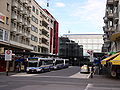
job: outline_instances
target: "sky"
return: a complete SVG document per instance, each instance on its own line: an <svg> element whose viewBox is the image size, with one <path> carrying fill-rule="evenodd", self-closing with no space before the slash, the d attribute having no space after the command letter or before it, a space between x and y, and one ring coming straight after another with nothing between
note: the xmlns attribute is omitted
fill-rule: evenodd
<svg viewBox="0 0 120 90"><path fill-rule="evenodd" d="M102 34L104 33L102 28L104 25L103 17L105 16L105 12L106 0L35 0L40 4L40 6L43 8L47 9L54 17L59 23L59 36L62 36L64 34L69 34L67 33L72 34ZM49 2L49 7L47 7L47 1Z"/></svg>

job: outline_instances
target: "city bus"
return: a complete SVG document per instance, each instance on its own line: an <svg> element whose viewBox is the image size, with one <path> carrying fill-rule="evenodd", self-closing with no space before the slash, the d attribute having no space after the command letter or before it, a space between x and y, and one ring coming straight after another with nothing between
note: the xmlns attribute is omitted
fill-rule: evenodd
<svg viewBox="0 0 120 90"><path fill-rule="evenodd" d="M58 58L54 58L53 60L54 70L59 69L68 68L69 66L69 59L64 59Z"/></svg>
<svg viewBox="0 0 120 90"><path fill-rule="evenodd" d="M34 57L31 57L27 58L27 73L41 72L49 71L53 69L53 59L52 58L48 58Z"/></svg>

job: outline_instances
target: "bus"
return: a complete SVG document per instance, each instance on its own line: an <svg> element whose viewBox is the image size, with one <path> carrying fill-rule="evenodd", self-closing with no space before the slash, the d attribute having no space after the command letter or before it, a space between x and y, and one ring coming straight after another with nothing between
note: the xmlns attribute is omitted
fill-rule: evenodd
<svg viewBox="0 0 120 90"><path fill-rule="evenodd" d="M59 69L68 68L69 66L69 59L64 59L58 58L54 58L53 60L54 70Z"/></svg>
<svg viewBox="0 0 120 90"><path fill-rule="evenodd" d="M27 58L27 71L26 69L27 73L41 72L49 71L53 69L53 59L52 58L48 58L34 57L31 57Z"/></svg>

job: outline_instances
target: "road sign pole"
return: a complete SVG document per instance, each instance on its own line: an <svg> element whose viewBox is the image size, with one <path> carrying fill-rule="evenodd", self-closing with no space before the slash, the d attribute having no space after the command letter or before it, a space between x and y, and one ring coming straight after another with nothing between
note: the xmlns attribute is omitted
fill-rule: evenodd
<svg viewBox="0 0 120 90"><path fill-rule="evenodd" d="M6 64L6 76L8 76L9 68L9 61L7 61Z"/></svg>

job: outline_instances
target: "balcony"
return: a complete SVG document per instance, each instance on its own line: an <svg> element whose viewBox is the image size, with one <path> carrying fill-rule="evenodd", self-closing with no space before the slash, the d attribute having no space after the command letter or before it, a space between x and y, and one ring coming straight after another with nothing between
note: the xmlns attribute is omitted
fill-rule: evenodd
<svg viewBox="0 0 120 90"><path fill-rule="evenodd" d="M32 7L31 3L29 3L27 7L29 8L27 9L31 9Z"/></svg>
<svg viewBox="0 0 120 90"><path fill-rule="evenodd" d="M18 7L18 3L14 0L13 0L12 5L12 6L17 8Z"/></svg>
<svg viewBox="0 0 120 90"><path fill-rule="evenodd" d="M103 39L107 39L107 34L104 34L103 37Z"/></svg>
<svg viewBox="0 0 120 90"><path fill-rule="evenodd" d="M48 38L47 36L42 34L41 37L42 38L47 39L45 40L49 40L49 36Z"/></svg>
<svg viewBox="0 0 120 90"><path fill-rule="evenodd" d="M115 23L118 23L119 17L118 13L115 13L114 15Z"/></svg>
<svg viewBox="0 0 120 90"><path fill-rule="evenodd" d="M108 22L108 18L107 17L103 17L104 21L104 23L107 23Z"/></svg>
<svg viewBox="0 0 120 90"><path fill-rule="evenodd" d="M107 4L109 5L113 5L114 1L115 0L107 0Z"/></svg>
<svg viewBox="0 0 120 90"><path fill-rule="evenodd" d="M111 13L108 13L107 17L110 19L111 18L113 18L113 13L109 12Z"/></svg>
<svg viewBox="0 0 120 90"><path fill-rule="evenodd" d="M43 25L47 26L49 23L47 19L43 18L42 22L43 24Z"/></svg>
<svg viewBox="0 0 120 90"><path fill-rule="evenodd" d="M16 13L12 13L11 18L13 20L17 20L17 14Z"/></svg>
<svg viewBox="0 0 120 90"><path fill-rule="evenodd" d="M23 4L28 4L28 1L27 0L23 0Z"/></svg>
<svg viewBox="0 0 120 90"><path fill-rule="evenodd" d="M41 43L41 47L45 47L45 48L49 49L49 45L45 44L46 43Z"/></svg>
<svg viewBox="0 0 120 90"><path fill-rule="evenodd" d="M49 32L49 30L44 26L43 25L42 30L46 30L44 31Z"/></svg>
<svg viewBox="0 0 120 90"><path fill-rule="evenodd" d="M12 32L16 32L17 30L17 28L15 26L11 25L11 30Z"/></svg>
<svg viewBox="0 0 120 90"><path fill-rule="evenodd" d="M27 10L24 6L23 10L23 14L26 15L28 14Z"/></svg>
<svg viewBox="0 0 120 90"><path fill-rule="evenodd" d="M22 12L23 11L23 7L21 6L19 6L18 9L18 11Z"/></svg>
<svg viewBox="0 0 120 90"><path fill-rule="evenodd" d="M114 0L114 4L117 5L118 5L119 0Z"/></svg>
<svg viewBox="0 0 120 90"><path fill-rule="evenodd" d="M13 41L10 41L10 45L11 43L14 47L14 45L21 48L31 50L33 49L31 46L17 42Z"/></svg>
<svg viewBox="0 0 120 90"><path fill-rule="evenodd" d="M21 35L22 34L22 30L18 28L16 34Z"/></svg>
<svg viewBox="0 0 120 90"><path fill-rule="evenodd" d="M109 44L103 44L104 49L105 48L107 48L111 45Z"/></svg>
<svg viewBox="0 0 120 90"><path fill-rule="evenodd" d="M103 29L104 33L108 32L107 26L103 26Z"/></svg>
<svg viewBox="0 0 120 90"><path fill-rule="evenodd" d="M18 17L17 21L18 23L22 23L22 18L20 17Z"/></svg>
<svg viewBox="0 0 120 90"><path fill-rule="evenodd" d="M111 41L109 39L105 39L104 41L105 43L109 43Z"/></svg>
<svg viewBox="0 0 120 90"><path fill-rule="evenodd" d="M30 28L31 28L31 24L29 23L27 23L27 27Z"/></svg>

